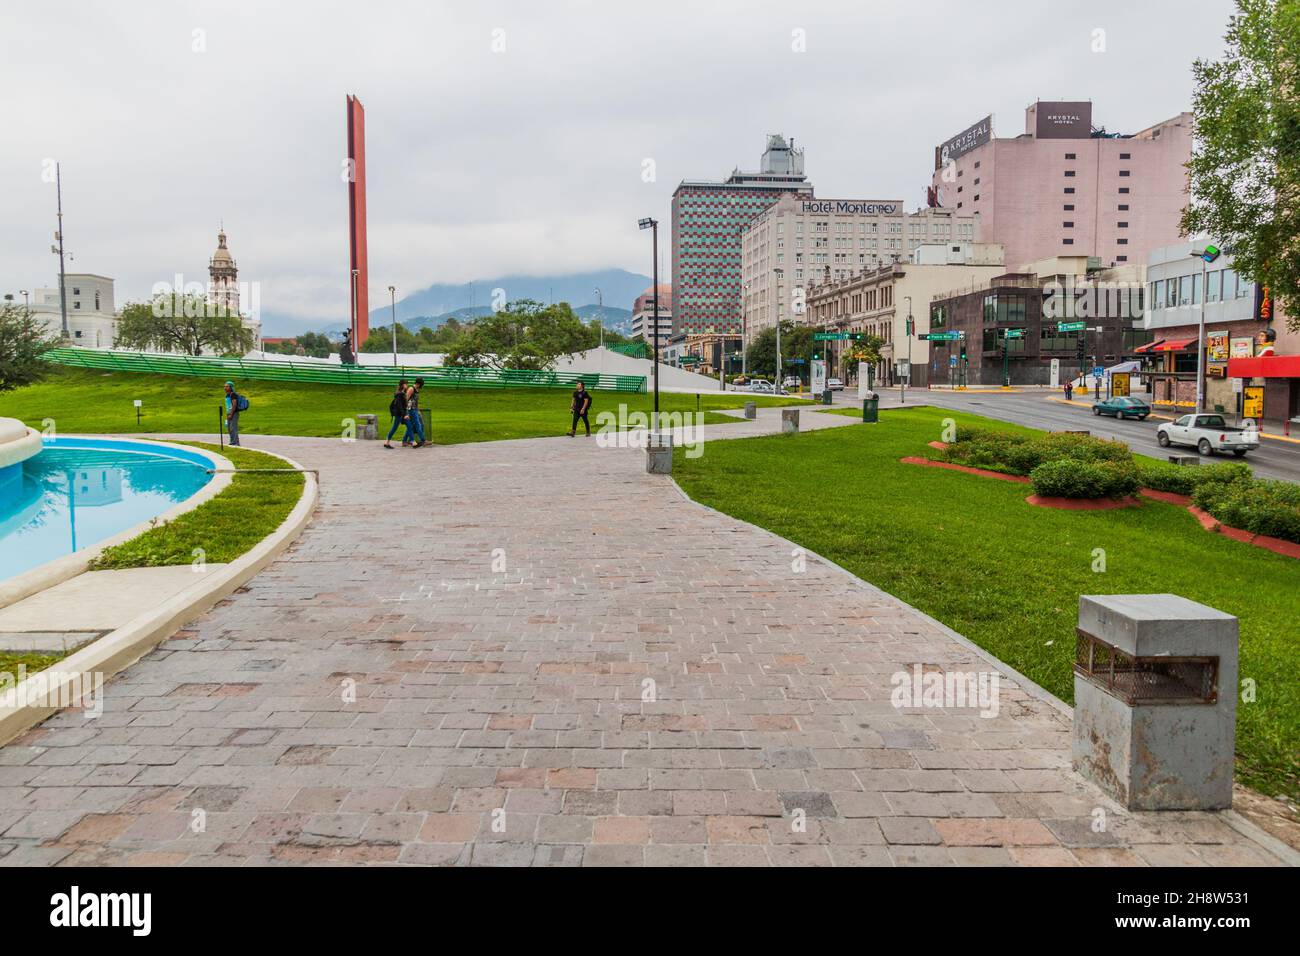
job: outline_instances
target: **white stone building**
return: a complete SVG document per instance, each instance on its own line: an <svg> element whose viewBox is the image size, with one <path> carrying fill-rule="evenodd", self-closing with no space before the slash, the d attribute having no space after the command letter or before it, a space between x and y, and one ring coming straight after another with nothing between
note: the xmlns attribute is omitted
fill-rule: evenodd
<svg viewBox="0 0 1300 956"><path fill-rule="evenodd" d="M107 349L113 345L116 326L114 295L114 281L111 277L82 273L66 273L64 278L67 300L68 334L70 345ZM59 288L57 284L52 288L36 288L30 308L52 334L58 335L62 328L62 313Z"/></svg>

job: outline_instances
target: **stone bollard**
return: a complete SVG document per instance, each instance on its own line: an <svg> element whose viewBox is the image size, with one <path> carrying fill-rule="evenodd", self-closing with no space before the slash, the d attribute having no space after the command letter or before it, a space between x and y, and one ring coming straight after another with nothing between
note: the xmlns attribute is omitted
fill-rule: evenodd
<svg viewBox="0 0 1300 956"><path fill-rule="evenodd" d="M673 443L671 433L650 433L647 437L647 457L646 472L652 474L672 474L672 457Z"/></svg>
<svg viewBox="0 0 1300 956"><path fill-rule="evenodd" d="M377 416L374 414L357 414L357 429L356 438L363 440L375 440L379 438L378 433Z"/></svg>
<svg viewBox="0 0 1300 956"><path fill-rule="evenodd" d="M1238 618L1173 594L1080 596L1074 676L1075 698L1072 753L1073 768L1129 810L1209 810L1230 808L1232 801L1238 671Z"/></svg>
<svg viewBox="0 0 1300 956"><path fill-rule="evenodd" d="M799 408L784 408L782 411L782 433L797 433L799 430Z"/></svg>
<svg viewBox="0 0 1300 956"><path fill-rule="evenodd" d="M756 418L756 402L744 402L744 419L753 420Z"/></svg>

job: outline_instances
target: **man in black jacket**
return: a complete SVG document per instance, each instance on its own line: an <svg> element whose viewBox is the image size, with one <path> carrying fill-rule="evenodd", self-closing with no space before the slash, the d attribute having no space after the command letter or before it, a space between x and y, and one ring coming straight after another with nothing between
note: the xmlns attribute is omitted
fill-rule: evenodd
<svg viewBox="0 0 1300 956"><path fill-rule="evenodd" d="M572 417L571 430L567 433L569 437L574 437L579 420L583 421L586 431L586 437L590 437L591 432L588 416L592 398L590 393L586 390L583 382L579 381L572 395L571 409Z"/></svg>

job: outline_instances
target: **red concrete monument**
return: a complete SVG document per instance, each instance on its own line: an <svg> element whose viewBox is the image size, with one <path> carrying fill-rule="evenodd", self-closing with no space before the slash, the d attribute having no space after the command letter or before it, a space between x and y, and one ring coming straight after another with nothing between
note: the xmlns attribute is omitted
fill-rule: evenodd
<svg viewBox="0 0 1300 956"><path fill-rule="evenodd" d="M366 220L364 109L357 96L347 95L348 194L349 212L350 265L349 279L352 347L357 351L368 336L368 272Z"/></svg>

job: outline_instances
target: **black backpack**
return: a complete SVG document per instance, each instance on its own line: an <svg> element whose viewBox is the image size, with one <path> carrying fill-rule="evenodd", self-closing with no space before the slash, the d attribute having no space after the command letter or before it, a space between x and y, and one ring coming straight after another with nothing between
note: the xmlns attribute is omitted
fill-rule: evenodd
<svg viewBox="0 0 1300 956"><path fill-rule="evenodd" d="M390 416L396 418L402 417L405 413L406 409L406 403L405 392L395 394L389 405Z"/></svg>

